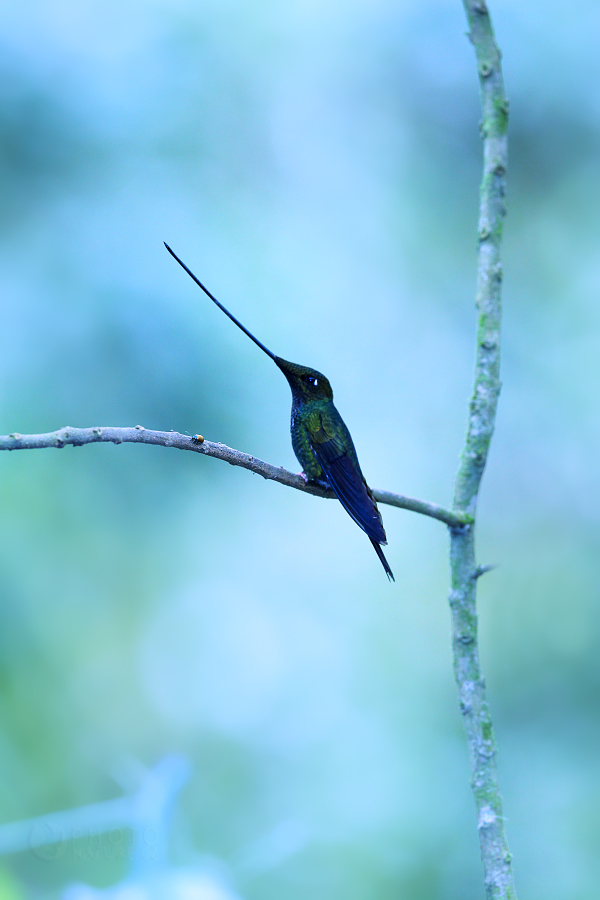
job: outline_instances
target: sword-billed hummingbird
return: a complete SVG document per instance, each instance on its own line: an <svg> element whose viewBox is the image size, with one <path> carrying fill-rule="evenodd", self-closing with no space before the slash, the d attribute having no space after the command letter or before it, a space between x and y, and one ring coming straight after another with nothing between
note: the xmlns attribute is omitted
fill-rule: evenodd
<svg viewBox="0 0 600 900"><path fill-rule="evenodd" d="M332 489L349 515L368 536L390 580L394 581L394 576L381 548L387 541L381 517L374 498L363 476L351 436L333 402L333 393L328 379L314 369L289 362L275 355L236 319L207 289L165 242L165 247L194 281L235 324L271 358L286 377L292 391L291 434L293 450L302 467L307 481Z"/></svg>

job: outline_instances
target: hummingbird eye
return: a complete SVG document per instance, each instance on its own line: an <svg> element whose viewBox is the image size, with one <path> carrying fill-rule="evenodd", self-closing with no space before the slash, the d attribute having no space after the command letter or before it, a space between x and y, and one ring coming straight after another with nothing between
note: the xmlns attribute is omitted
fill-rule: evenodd
<svg viewBox="0 0 600 900"><path fill-rule="evenodd" d="M307 376L307 382L315 387L318 386L318 379L313 376Z"/></svg>

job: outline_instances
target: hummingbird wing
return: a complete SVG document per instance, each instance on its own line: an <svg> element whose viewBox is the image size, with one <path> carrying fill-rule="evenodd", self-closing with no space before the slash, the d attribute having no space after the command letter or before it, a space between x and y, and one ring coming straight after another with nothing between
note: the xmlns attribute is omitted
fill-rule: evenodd
<svg viewBox="0 0 600 900"><path fill-rule="evenodd" d="M355 522L368 536L380 560L389 579L394 582L394 576L380 545L387 543L382 521L378 508L362 474L350 434L335 407L332 404L324 409L317 410L307 417L306 428L311 448L329 484L344 508Z"/></svg>
<svg viewBox="0 0 600 900"><path fill-rule="evenodd" d="M334 407L331 412L319 410L308 417L307 428L311 448L331 487L350 516L375 544L387 544L386 536L379 511L362 474L349 433L337 411Z"/></svg>

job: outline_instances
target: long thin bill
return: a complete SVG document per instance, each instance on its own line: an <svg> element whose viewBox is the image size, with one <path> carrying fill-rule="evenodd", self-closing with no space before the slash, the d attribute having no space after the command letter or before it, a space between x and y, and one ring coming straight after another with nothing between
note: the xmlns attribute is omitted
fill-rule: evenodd
<svg viewBox="0 0 600 900"><path fill-rule="evenodd" d="M212 294L202 283L165 242L163 243L168 251L193 280L218 307L256 344L273 360L277 359L276 355L273 353L263 344L247 329L243 326L239 320L228 311Z"/></svg>

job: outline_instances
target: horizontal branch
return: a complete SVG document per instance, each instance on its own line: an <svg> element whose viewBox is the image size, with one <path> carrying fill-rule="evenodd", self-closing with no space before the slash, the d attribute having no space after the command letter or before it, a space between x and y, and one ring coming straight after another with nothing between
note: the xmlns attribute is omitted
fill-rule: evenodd
<svg viewBox="0 0 600 900"><path fill-rule="evenodd" d="M34 435L23 435L15 433L0 437L0 450L61 448L67 445L79 446L90 443L103 442L121 443L128 442L157 445L195 452L225 461L232 465L243 467L269 480L324 498L335 498L335 493L307 482L302 475L294 474L283 468L274 466L255 457L224 445L206 440L199 435L192 437L172 431L166 432L149 430L138 424L134 427L101 427L77 428L66 426L54 432ZM440 520L452 528L459 529L472 523L472 517L464 513L450 511L440 506L386 491L373 490L373 495L378 502L409 510Z"/></svg>

